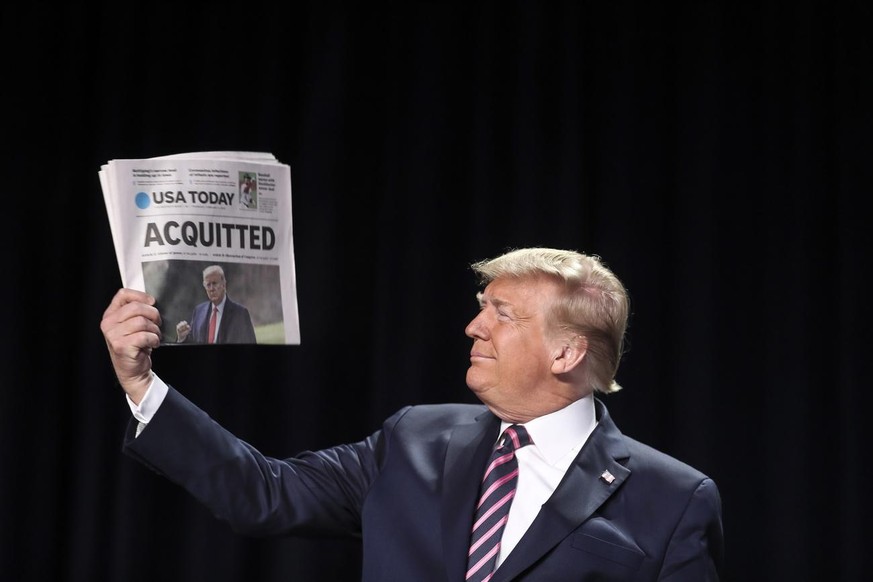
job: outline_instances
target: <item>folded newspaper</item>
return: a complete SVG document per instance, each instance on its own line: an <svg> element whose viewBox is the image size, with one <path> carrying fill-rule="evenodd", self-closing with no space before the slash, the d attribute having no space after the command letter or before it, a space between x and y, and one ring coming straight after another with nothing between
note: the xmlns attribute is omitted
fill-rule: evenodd
<svg viewBox="0 0 873 582"><path fill-rule="evenodd" d="M234 344L300 344L292 228L290 168L268 153L220 151L178 154L145 159L117 159L101 166L99 176L123 286L147 292L155 297L163 319L163 344L171 345L219 343ZM213 317L213 305L219 308Z"/></svg>

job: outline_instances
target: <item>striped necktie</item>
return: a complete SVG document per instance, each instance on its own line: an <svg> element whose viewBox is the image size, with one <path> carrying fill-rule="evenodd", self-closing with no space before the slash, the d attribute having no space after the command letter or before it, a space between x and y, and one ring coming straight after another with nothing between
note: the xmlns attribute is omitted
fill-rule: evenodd
<svg viewBox="0 0 873 582"><path fill-rule="evenodd" d="M504 432L497 446L493 452L484 476L475 515L468 557L467 582L484 582L491 579L500 549L501 538L508 516L510 505L515 494L518 472L518 465L514 451L533 442L524 427L520 425L511 425Z"/></svg>

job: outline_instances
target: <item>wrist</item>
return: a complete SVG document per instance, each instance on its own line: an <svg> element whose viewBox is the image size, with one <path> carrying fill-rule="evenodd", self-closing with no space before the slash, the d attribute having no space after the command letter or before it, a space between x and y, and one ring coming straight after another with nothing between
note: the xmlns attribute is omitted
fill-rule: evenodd
<svg viewBox="0 0 873 582"><path fill-rule="evenodd" d="M124 390L128 397L135 405L139 405L148 391L153 381L153 374L150 369L145 375L119 382Z"/></svg>

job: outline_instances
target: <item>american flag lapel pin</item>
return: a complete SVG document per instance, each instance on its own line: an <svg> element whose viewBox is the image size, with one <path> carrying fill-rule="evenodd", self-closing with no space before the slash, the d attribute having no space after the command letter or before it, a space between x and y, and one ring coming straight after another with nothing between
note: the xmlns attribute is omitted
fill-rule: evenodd
<svg viewBox="0 0 873 582"><path fill-rule="evenodd" d="M612 484L615 479L615 478L608 470L604 470L602 474L600 475L600 479L601 479L608 484Z"/></svg>

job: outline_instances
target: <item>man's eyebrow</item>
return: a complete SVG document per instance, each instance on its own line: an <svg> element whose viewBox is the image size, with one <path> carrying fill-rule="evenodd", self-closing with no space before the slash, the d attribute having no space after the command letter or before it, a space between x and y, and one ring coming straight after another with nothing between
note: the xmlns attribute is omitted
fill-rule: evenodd
<svg viewBox="0 0 873 582"><path fill-rule="evenodd" d="M482 292L478 292L476 295L477 300L480 306L484 305L487 302L489 302L497 308L505 307L512 309L512 304L506 301L496 298L492 297L486 300L485 296Z"/></svg>

